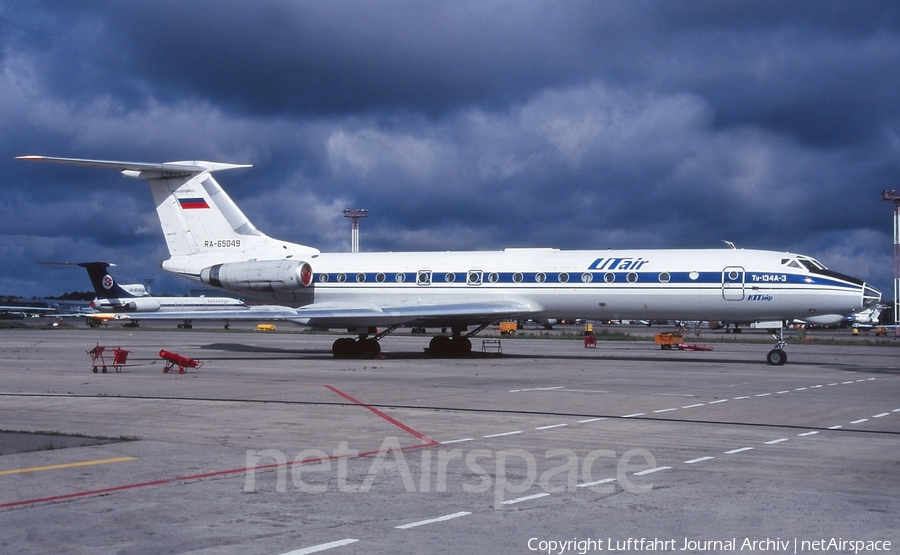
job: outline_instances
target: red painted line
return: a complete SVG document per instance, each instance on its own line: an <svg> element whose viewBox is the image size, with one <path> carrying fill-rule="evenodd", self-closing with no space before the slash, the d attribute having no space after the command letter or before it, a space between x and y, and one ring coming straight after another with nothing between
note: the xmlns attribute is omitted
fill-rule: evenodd
<svg viewBox="0 0 900 555"><path fill-rule="evenodd" d="M365 404L351 396L343 392L332 386L326 384L325 387L337 394L353 403L361 406L367 409L396 426L430 445L438 445L438 442L424 434L418 432L386 414L374 407Z"/></svg>
<svg viewBox="0 0 900 555"><path fill-rule="evenodd" d="M176 481L176 479L163 479L154 481L135 484L125 485L95 490L60 495L36 499L11 502L0 504L0 509L42 503L66 500L82 497L107 494L120 491L171 483Z"/></svg>
<svg viewBox="0 0 900 555"><path fill-rule="evenodd" d="M362 458L377 455L382 451L374 450L351 455L347 455L313 458L281 464L277 463L259 466L223 470L187 476L183 476L80 492L59 495L34 499L0 503L0 509L20 507L42 503L48 503L102 495L148 487L202 480L238 474L244 474L251 471L268 470L305 464L315 464L320 462L344 459ZM403 424L372 406L367 405L347 394L329 385L324 385L330 390L355 404L362 406L408 433L425 442L424 444L404 447L400 447L401 451L430 447L440 445L437 441Z"/></svg>

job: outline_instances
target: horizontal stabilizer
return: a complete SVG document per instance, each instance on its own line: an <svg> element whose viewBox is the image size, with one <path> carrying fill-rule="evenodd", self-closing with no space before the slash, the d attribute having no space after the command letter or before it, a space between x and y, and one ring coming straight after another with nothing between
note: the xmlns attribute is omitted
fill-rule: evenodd
<svg viewBox="0 0 900 555"><path fill-rule="evenodd" d="M252 167L252 165L246 165L199 161L189 161L162 163L149 163L84 159L69 158L30 155L16 157L16 159L30 161L39 161L71 165L126 171L143 172L141 171L163 172L175 174L193 174L205 171L216 171L229 169L246 168Z"/></svg>

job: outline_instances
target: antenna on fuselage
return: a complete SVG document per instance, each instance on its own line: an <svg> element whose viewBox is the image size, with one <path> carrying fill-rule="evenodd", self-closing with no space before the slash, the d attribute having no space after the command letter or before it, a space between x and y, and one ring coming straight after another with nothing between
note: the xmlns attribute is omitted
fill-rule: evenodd
<svg viewBox="0 0 900 555"><path fill-rule="evenodd" d="M732 250L736 250L736 247L734 243L730 241L726 240L722 240L722 242L729 246Z"/></svg>

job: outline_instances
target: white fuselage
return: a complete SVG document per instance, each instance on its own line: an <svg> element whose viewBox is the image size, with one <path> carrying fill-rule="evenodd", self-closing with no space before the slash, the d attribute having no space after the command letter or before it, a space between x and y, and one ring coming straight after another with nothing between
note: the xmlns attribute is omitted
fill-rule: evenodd
<svg viewBox="0 0 900 555"><path fill-rule="evenodd" d="M302 260L310 264L315 278L309 288L274 292L258 292L257 299L300 307L314 302L318 306L387 306L446 305L451 306L507 301L526 307L530 318L552 318L749 321L798 319L818 323L832 323L878 299L878 293L859 280L826 270L810 259L796 254L769 251L720 249L700 250L632 250L564 251L553 249L509 249L491 252L329 253L299 253L293 260ZM386 315L383 324L397 323Z"/></svg>
<svg viewBox="0 0 900 555"><path fill-rule="evenodd" d="M164 312L205 311L219 311L227 309L234 309L247 308L246 304L239 300L225 297L162 297L144 296L131 298L98 298L93 301L92 308L102 312L137 312L141 313Z"/></svg>

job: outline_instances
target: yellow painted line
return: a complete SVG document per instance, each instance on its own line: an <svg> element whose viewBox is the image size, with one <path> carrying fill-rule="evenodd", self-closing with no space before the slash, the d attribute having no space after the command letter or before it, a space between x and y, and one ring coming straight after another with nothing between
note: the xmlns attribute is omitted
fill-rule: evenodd
<svg viewBox="0 0 900 555"><path fill-rule="evenodd" d="M96 465L136 460L136 457L119 457L117 458L105 459L62 464L36 467L31 467L19 469L15 469L0 471L0 476L5 475L44 471L70 468Z"/></svg>

